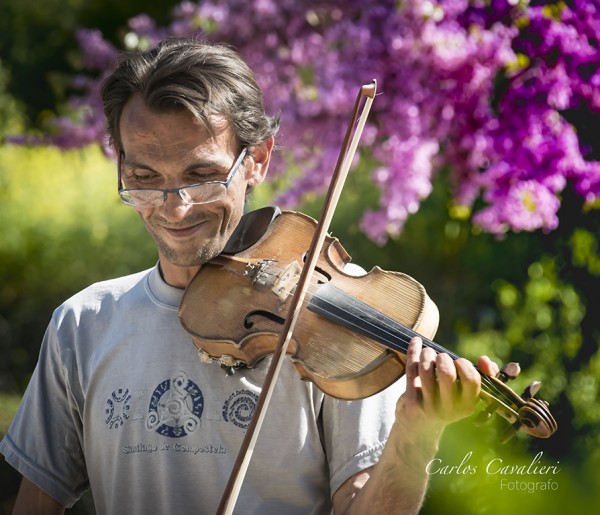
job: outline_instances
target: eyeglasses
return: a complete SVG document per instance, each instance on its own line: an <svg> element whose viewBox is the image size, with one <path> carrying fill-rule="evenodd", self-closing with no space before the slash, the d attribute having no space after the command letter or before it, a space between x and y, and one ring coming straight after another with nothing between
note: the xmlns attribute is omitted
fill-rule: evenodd
<svg viewBox="0 0 600 515"><path fill-rule="evenodd" d="M184 204L204 204L214 202L220 200L225 197L228 188L237 171L240 167L247 152L247 148L245 146L232 166L228 175L225 181L212 181L194 184L177 188L168 189L150 188L124 188L121 175L123 153L119 153L118 166L119 182L118 189L118 193L122 201L126 205L138 208L160 207L166 201L168 193L177 193Z"/></svg>

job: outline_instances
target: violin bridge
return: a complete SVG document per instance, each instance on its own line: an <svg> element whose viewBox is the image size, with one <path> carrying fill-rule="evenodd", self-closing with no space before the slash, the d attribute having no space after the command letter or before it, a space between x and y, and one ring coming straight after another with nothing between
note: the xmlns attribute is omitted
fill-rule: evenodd
<svg viewBox="0 0 600 515"><path fill-rule="evenodd" d="M301 272L301 267L297 261L293 261L277 276L271 291L284 303L297 285Z"/></svg>

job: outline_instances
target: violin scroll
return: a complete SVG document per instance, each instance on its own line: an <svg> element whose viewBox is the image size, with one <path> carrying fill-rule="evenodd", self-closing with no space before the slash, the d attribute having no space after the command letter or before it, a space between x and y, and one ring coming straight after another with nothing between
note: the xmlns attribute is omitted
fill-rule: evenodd
<svg viewBox="0 0 600 515"><path fill-rule="evenodd" d="M516 378L520 372L519 363L509 363L500 370L496 377L490 377L482 374L482 387L481 398L487 407L477 415L476 422L480 424L488 420L493 413L497 413L511 423L500 439L503 443L509 441L519 429L537 438L548 438L556 432L558 426L549 409L549 404L545 401L534 398L541 385L540 381L534 381L528 385L520 396L505 383L510 380Z"/></svg>

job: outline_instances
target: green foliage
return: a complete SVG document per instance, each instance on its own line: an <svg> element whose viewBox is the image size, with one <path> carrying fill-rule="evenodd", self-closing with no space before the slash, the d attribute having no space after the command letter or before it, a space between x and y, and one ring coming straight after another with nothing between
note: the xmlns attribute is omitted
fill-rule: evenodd
<svg viewBox="0 0 600 515"><path fill-rule="evenodd" d="M5 435L17 409L21 399L21 395L10 394L12 395L6 394L0 392L0 438Z"/></svg>
<svg viewBox="0 0 600 515"><path fill-rule="evenodd" d="M514 512L535 514L556 515L567 513L597 513L600 508L600 498L597 494L598 472L589 466L590 462L576 462L552 456L544 442L534 450L528 452L524 449L529 439L517 438L504 445L499 444L497 438L501 429L495 430L488 426L476 427L471 418L449 426L445 431L437 458L430 470L430 489L421 515L436 515L442 513L469 515L494 515ZM549 467L543 471L542 466Z"/></svg>
<svg viewBox="0 0 600 515"><path fill-rule="evenodd" d="M494 328L481 328L462 334L458 347L463 354L472 358L485 353L501 363L511 360L520 362L524 371L515 383L521 387L533 380L541 380L543 385L540 395L558 408L559 427L563 436L561 454L577 452L600 464L600 454L597 443L600 439L600 410L597 400L600 396L600 361L599 340L597 332L588 335L582 334L582 322L586 314L586 306L572 284L565 283L558 274L556 258L545 256L528 267L529 277L526 283L521 287L502 280L496 281L495 286L499 312L503 323ZM591 261L598 259L596 254Z"/></svg>
<svg viewBox="0 0 600 515"><path fill-rule="evenodd" d="M577 293L570 284L565 284L557 277L555 260L545 256L541 261L535 262L528 267L529 279L522 289L500 278L494 283L502 324L497 328L480 328L476 332L463 334L459 346L465 355L473 358L485 352L498 362L519 361L526 372L519 378L524 382L538 378L544 382L544 396L554 400L565 390L568 376L567 364L576 358L581 348L581 341L580 323L586 311Z"/></svg>
<svg viewBox="0 0 600 515"><path fill-rule="evenodd" d="M573 264L579 267L586 268L591 275L596 277L600 276L600 255L598 251L598 241L591 231L581 228L577 228L573 233L570 242L573 252Z"/></svg>
<svg viewBox="0 0 600 515"><path fill-rule="evenodd" d="M5 134L17 133L22 130L22 121L18 103L12 96L7 93L9 79L9 75L0 58L0 142L2 137Z"/></svg>
<svg viewBox="0 0 600 515"><path fill-rule="evenodd" d="M460 335L457 347L460 354L473 359L482 354L487 354L497 362L520 361L524 371L509 385L519 393L532 380L541 380L543 386L538 396L550 402L551 411L558 421L559 431L551 440L534 441L520 434L503 448L495 444L502 423L477 429L465 420L451 427L445 436L440 456L447 464L458 464L466 452L474 454L469 464L479 463L479 469L472 474L456 473L432 478L432 496L423 513L437 513L453 492L458 494L452 500L460 505L458 512L466 514L495 514L510 510L517 502L520 511L536 513L596 512L600 507L600 499L597 495L600 433L600 410L598 406L600 379L600 353L597 340L591 344L595 351L589 362L585 361L581 322L587 312L579 294L571 284L564 283L557 272L556 259L545 256L528 267L528 280L520 286L499 279L494 285L501 321L496 329L483 326ZM492 459L500 457L507 464L528 464L539 451L543 456L543 464L556 465L561 469L557 474L490 474L484 467ZM518 491L508 490L517 483L528 490Z"/></svg>
<svg viewBox="0 0 600 515"><path fill-rule="evenodd" d="M0 147L0 224L2 235L0 250L0 318L1 348L4 357L1 388L23 389L33 368L42 336L53 308L66 298L92 282L137 271L152 265L157 260L155 248L134 211L121 205L117 195L114 165L103 156L98 148L66 153L50 148L29 149L12 146Z"/></svg>

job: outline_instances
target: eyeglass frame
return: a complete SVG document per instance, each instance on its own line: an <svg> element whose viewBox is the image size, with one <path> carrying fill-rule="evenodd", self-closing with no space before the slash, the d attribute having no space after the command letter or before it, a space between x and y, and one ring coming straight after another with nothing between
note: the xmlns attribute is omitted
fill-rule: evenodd
<svg viewBox="0 0 600 515"><path fill-rule="evenodd" d="M135 191L160 191L163 195L161 204L149 206L147 207L160 207L166 202L168 193L177 193L182 202L188 205L198 205L207 204L221 199L219 198L197 203L195 202L188 202L181 196L181 191L189 188L212 184L224 185L227 190L235 175L241 166L248 151L248 146L242 148L240 153L232 165L227 177L224 181L208 181L179 187L166 189L160 188L125 188L122 179L122 165L124 157L124 152L120 151L118 157L118 193L121 200L125 205L132 207L139 207L135 204L126 202L121 195L122 192Z"/></svg>

